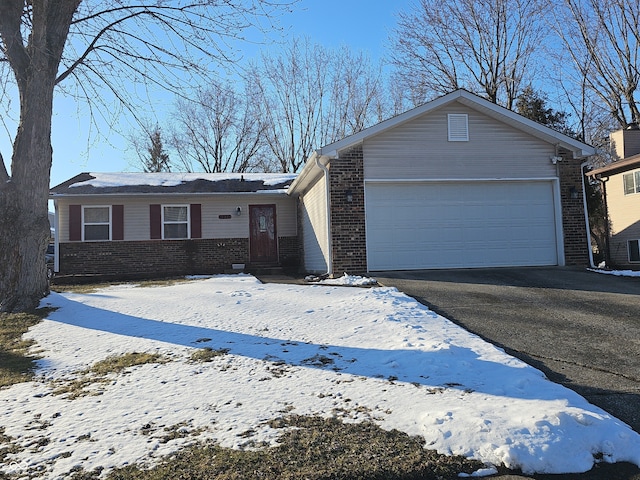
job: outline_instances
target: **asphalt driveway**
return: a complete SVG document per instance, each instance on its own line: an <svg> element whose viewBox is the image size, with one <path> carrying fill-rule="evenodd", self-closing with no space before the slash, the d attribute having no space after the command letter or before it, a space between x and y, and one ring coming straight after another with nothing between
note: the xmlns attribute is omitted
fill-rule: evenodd
<svg viewBox="0 0 640 480"><path fill-rule="evenodd" d="M517 268L384 272L373 276L383 285L394 286L446 317L544 372L549 379L570 388L631 426L636 432L640 432L640 278L598 274L581 268L559 267ZM640 478L635 466L628 475L619 476L612 472L612 478Z"/></svg>

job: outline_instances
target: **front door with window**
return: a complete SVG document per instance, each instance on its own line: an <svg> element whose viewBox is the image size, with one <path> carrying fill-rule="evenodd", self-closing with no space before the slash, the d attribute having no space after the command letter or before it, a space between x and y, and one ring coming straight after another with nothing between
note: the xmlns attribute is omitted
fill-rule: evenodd
<svg viewBox="0 0 640 480"><path fill-rule="evenodd" d="M276 205L249 205L249 211L250 233L250 263L255 264L271 264L273 265L278 263L276 222Z"/></svg>

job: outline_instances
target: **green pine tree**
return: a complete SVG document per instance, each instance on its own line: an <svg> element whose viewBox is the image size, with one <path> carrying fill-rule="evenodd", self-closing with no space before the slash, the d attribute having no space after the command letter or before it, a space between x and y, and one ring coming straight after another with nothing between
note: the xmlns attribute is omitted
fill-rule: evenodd
<svg viewBox="0 0 640 480"><path fill-rule="evenodd" d="M144 172L170 172L170 164L169 155L164 150L164 149L161 137L161 130L157 125L155 129L149 136L148 158L147 156L144 160Z"/></svg>

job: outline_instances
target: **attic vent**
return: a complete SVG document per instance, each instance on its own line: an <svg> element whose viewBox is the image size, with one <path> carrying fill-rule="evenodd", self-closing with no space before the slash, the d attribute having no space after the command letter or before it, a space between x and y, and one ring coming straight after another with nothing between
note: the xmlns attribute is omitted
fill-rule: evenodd
<svg viewBox="0 0 640 480"><path fill-rule="evenodd" d="M468 126L468 114L448 114L448 141L469 141Z"/></svg>

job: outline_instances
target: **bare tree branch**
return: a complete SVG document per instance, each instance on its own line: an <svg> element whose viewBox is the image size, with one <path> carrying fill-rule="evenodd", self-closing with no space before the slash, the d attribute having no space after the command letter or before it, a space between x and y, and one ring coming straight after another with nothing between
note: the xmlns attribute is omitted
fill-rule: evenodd
<svg viewBox="0 0 640 480"><path fill-rule="evenodd" d="M640 3L620 0L591 0L585 1L565 0L564 4L565 8L556 11L554 16L556 31L563 44L565 50L570 56L576 69L582 72L587 86L607 107L619 126L625 126L629 123L640 123L640 108L636 99L640 77L638 58L640 47ZM567 22L574 23L578 27L574 29L565 29ZM589 59L585 64L584 59Z"/></svg>
<svg viewBox="0 0 640 480"><path fill-rule="evenodd" d="M396 68L396 77L405 87L414 104L421 103L434 97L462 88L477 92L493 102L511 109L515 99L523 87L533 80L535 52L540 48L544 33L542 18L544 11L544 0L453 0L443 3L437 0L421 0L413 9L399 15L398 25L393 34L391 59Z"/></svg>
<svg viewBox="0 0 640 480"><path fill-rule="evenodd" d="M255 66L251 76L255 79L260 96L261 115L266 121L265 137L271 153L279 161L282 172L295 172L306 160L313 150L361 130L379 120L381 112L385 117L388 111L382 95L381 72L373 68L369 59L362 55L353 55L346 49L334 51L310 43L309 39L294 39L282 55L276 56L263 55L261 65Z"/></svg>

